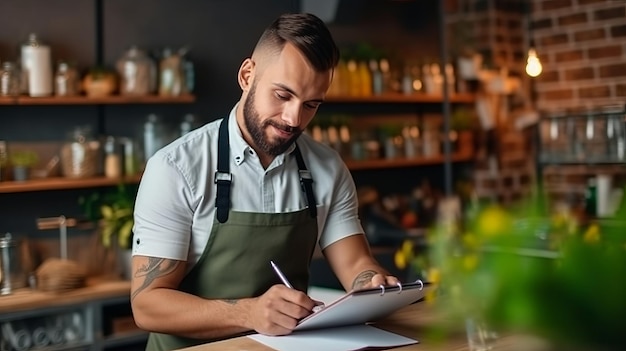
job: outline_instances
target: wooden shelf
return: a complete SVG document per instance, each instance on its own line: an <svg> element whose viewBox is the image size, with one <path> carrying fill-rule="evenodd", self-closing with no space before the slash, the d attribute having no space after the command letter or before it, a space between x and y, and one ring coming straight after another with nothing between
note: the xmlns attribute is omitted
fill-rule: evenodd
<svg viewBox="0 0 626 351"><path fill-rule="evenodd" d="M410 95L398 93L385 93L385 94L366 96L347 96L331 95L326 97L325 102L330 103L443 103L443 95L423 94L410 94ZM449 99L451 103L471 103L475 101L475 95L471 94L452 94Z"/></svg>
<svg viewBox="0 0 626 351"><path fill-rule="evenodd" d="M101 97L90 97L82 96L56 97L57 96L48 97L31 97L27 96L11 97L0 97L0 105L100 105L143 104L178 104L193 103L196 99L194 95L183 95L179 96L163 97L155 95L141 96L121 96L117 95Z"/></svg>
<svg viewBox="0 0 626 351"><path fill-rule="evenodd" d="M0 193L16 193L55 190L77 189L110 186L114 186L121 183L132 184L138 184L141 178L141 174L136 176L120 178L111 178L99 177L80 179L65 178L61 177L31 180L21 182L11 181L0 182ZM381 159L357 161L353 160L345 160L347 166L351 171L395 168L410 167L443 164L446 158L442 155L424 158L411 158ZM468 162L474 160L474 156L471 152L453 153L449 159L453 162Z"/></svg>
<svg viewBox="0 0 626 351"><path fill-rule="evenodd" d="M351 171L361 170L382 169L408 167L442 164L446 161L444 155L439 155L439 156L419 158L406 158L386 159L366 160L362 161L346 160L345 163ZM466 162L474 160L474 155L469 152L464 152L462 153L456 153L451 155L450 160L453 162Z"/></svg>
<svg viewBox="0 0 626 351"><path fill-rule="evenodd" d="M114 186L121 183L133 184L137 184L142 176L139 175L121 178L110 178L100 177L80 179L64 178L60 177L43 179L31 180L20 182L12 181L0 182L0 193L14 193L40 191L53 190L58 190L75 189L108 186Z"/></svg>

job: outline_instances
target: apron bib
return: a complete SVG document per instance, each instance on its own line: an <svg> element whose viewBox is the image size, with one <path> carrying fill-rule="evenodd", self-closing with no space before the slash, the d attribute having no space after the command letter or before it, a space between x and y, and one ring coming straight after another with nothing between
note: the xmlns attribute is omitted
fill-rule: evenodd
<svg viewBox="0 0 626 351"><path fill-rule="evenodd" d="M302 186L307 198L308 208L299 211L286 213L266 213L238 212L230 210L230 184L227 118L221 122L218 145L218 171L216 175L218 190L216 202L217 210L210 237L203 253L198 262L185 277L181 283L180 290L208 299L236 299L260 296L273 285L282 283L270 265L270 259L276 262L296 289L306 292L308 287L310 262L317 242L318 235L315 203L311 185L312 181L296 145L295 153L300 171ZM146 350L171 350L219 340L220 339L204 340L187 338L157 333L150 333ZM227 188L219 181L227 181Z"/></svg>

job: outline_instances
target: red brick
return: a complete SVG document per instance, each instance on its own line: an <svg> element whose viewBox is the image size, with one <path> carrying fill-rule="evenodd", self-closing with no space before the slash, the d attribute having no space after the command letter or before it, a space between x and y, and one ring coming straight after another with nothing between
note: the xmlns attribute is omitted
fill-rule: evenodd
<svg viewBox="0 0 626 351"><path fill-rule="evenodd" d="M616 87L616 95L619 96L626 96L626 84L617 84Z"/></svg>
<svg viewBox="0 0 626 351"><path fill-rule="evenodd" d="M604 39L605 37L605 30L602 28L598 28L596 29L586 30L577 32L574 34L574 38L576 42Z"/></svg>
<svg viewBox="0 0 626 351"><path fill-rule="evenodd" d="M552 19L550 18L545 18L541 19L535 20L531 22L531 28L536 30L550 28L552 27Z"/></svg>
<svg viewBox="0 0 626 351"><path fill-rule="evenodd" d="M622 6L622 7L609 8L605 9L601 9L594 12L594 16L595 20L606 20L618 18L622 18L626 17L626 7Z"/></svg>
<svg viewBox="0 0 626 351"><path fill-rule="evenodd" d="M541 42L542 46L546 46L564 44L568 42L568 38L567 34L563 33L559 34L551 35L541 38Z"/></svg>
<svg viewBox="0 0 626 351"><path fill-rule="evenodd" d="M583 88L579 89L579 96L582 98L599 98L610 97L611 94L609 86L604 85L606 86L599 86L587 88Z"/></svg>
<svg viewBox="0 0 626 351"><path fill-rule="evenodd" d="M601 78L608 78L626 76L626 63L621 63L619 64L615 64L602 66L599 70L599 74Z"/></svg>
<svg viewBox="0 0 626 351"><path fill-rule="evenodd" d="M612 45L614 46L609 46L593 48L588 49L588 53L589 59L594 59L610 57L617 57L622 55L622 47L618 45Z"/></svg>
<svg viewBox="0 0 626 351"><path fill-rule="evenodd" d="M590 79L594 78L594 73L593 68L589 67L585 67L583 68L566 70L565 73L564 79L567 81L581 80Z"/></svg>
<svg viewBox="0 0 626 351"><path fill-rule="evenodd" d="M555 54L555 62L557 63L565 61L575 61L582 60L583 58L583 54L582 50L571 50L569 51L559 52Z"/></svg>
<svg viewBox="0 0 626 351"><path fill-rule="evenodd" d="M545 11L546 10L551 10L569 7L573 5L571 0L545 0L541 5L541 9Z"/></svg>
<svg viewBox="0 0 626 351"><path fill-rule="evenodd" d="M544 71L538 78L540 82L554 82L559 81L560 77L559 72L555 70L553 71Z"/></svg>
<svg viewBox="0 0 626 351"><path fill-rule="evenodd" d="M574 95L573 90L569 89L562 89L560 90L555 90L547 91L540 93L539 92L539 97L543 97L547 100L561 100L572 99Z"/></svg>
<svg viewBox="0 0 626 351"><path fill-rule="evenodd" d="M584 12L579 12L581 13L569 14L558 18L558 23L560 26L564 26L583 23L587 22L587 14Z"/></svg>
<svg viewBox="0 0 626 351"><path fill-rule="evenodd" d="M612 37L622 37L626 36L626 25L619 25L611 27L611 33Z"/></svg>

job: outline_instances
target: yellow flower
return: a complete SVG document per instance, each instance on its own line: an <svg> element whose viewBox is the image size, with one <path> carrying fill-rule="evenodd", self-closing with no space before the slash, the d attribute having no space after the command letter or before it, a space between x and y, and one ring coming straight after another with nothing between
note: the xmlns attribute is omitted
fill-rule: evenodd
<svg viewBox="0 0 626 351"><path fill-rule="evenodd" d="M593 224L588 227L588 228L584 234L583 239L586 243L595 243L599 241L600 239L600 230L598 225L597 224Z"/></svg>
<svg viewBox="0 0 626 351"><path fill-rule="evenodd" d="M394 258L395 266L401 270L406 268L407 266L407 258L402 250L399 250L395 252Z"/></svg>
<svg viewBox="0 0 626 351"><path fill-rule="evenodd" d="M441 274L439 269L435 267L431 267L428 271L426 277L427 275L427 281L435 285L439 283L441 278ZM434 289L429 289L425 295L424 297L426 302L428 303L432 303L435 299L436 295L436 290Z"/></svg>
<svg viewBox="0 0 626 351"><path fill-rule="evenodd" d="M498 206L490 206L483 211L479 216L477 224L478 234L487 237L491 237L500 235L510 230L512 221L510 215L505 210Z"/></svg>

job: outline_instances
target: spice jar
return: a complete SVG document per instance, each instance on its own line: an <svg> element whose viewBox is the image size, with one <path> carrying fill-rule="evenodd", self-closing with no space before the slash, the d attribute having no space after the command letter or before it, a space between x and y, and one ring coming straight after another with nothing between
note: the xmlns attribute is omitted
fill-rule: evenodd
<svg viewBox="0 0 626 351"><path fill-rule="evenodd" d="M9 61L5 61L0 72L0 96L18 96L20 93L20 84L21 74L15 63Z"/></svg>
<svg viewBox="0 0 626 351"><path fill-rule="evenodd" d="M60 62L57 67L54 80L55 86L55 96L73 96L79 94L79 78L77 70L73 66L66 62Z"/></svg>
<svg viewBox="0 0 626 351"><path fill-rule="evenodd" d="M69 133L68 141L62 147L61 153L62 169L64 176L74 178L82 178L96 176L98 169L98 161L99 157L100 143L92 138L90 127L75 127L75 129Z"/></svg>
<svg viewBox="0 0 626 351"><path fill-rule="evenodd" d="M156 79L156 65L151 58L148 57L143 50L141 50L135 46L131 46L117 62L116 66L120 79L120 95L145 95L153 93Z"/></svg>
<svg viewBox="0 0 626 351"><path fill-rule="evenodd" d="M119 178L122 174L122 166L120 153L119 153L116 139L112 136L108 136L106 139L104 148L105 152L104 167L104 171L105 177L110 178Z"/></svg>

